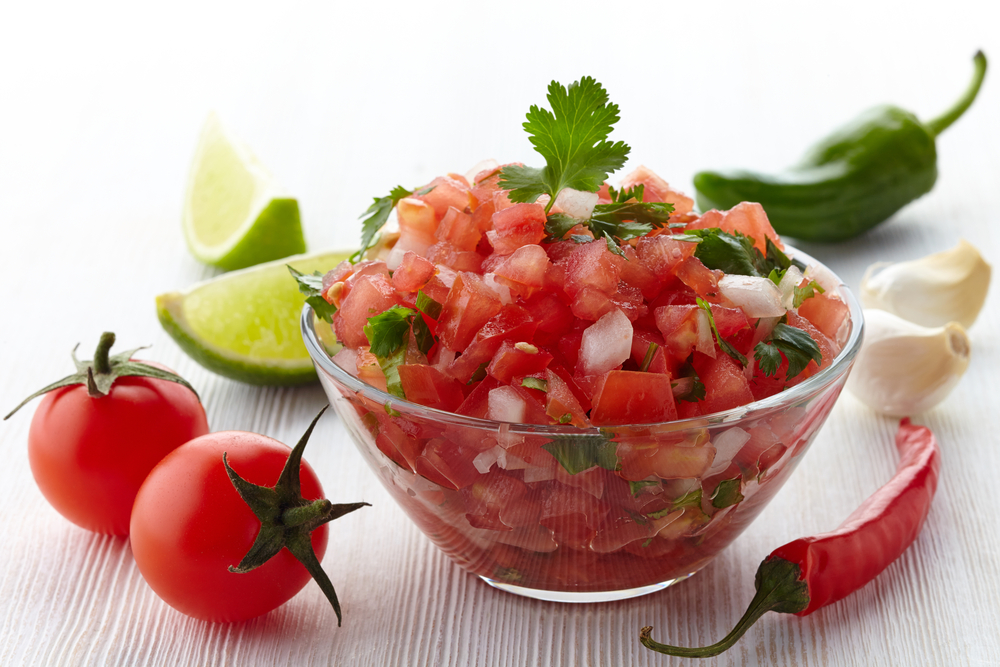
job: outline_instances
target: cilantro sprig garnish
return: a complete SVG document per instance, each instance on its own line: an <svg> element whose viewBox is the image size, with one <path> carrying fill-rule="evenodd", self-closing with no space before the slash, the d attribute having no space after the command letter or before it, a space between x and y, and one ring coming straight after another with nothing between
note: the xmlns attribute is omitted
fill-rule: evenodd
<svg viewBox="0 0 1000 667"><path fill-rule="evenodd" d="M568 188L590 192L597 192L609 174L623 167L631 148L622 141L612 143L606 139L619 119L619 107L609 102L608 94L598 82L590 77L584 77L566 87L555 81L549 84L547 97L552 111L532 104L522 127L530 134L530 142L545 159L547 165L542 168L512 165L504 167L500 173L499 187L508 190L511 201L533 203L544 193L550 196L545 212L550 210L561 189Z"/></svg>
<svg viewBox="0 0 1000 667"><path fill-rule="evenodd" d="M313 274L303 274L289 265L286 265L290 273L296 281L300 292L306 296L305 300L313 309L316 315L328 323L332 323L332 316L337 312L337 307L325 300L323 286L323 274L316 270Z"/></svg>
<svg viewBox="0 0 1000 667"><path fill-rule="evenodd" d="M768 339L757 344L754 350L754 356L765 376L773 376L776 372L781 363L781 352L788 360L788 368L786 372L786 380L790 380L802 372L811 361L815 361L818 365L822 363L822 354L816 341L805 331L784 323L778 323L775 327Z"/></svg>
<svg viewBox="0 0 1000 667"><path fill-rule="evenodd" d="M555 81L550 83L547 97L552 111L532 105L523 126L530 136L530 141L547 162L543 169L513 164L505 167L500 172L499 187L507 190L511 201L533 203L542 195L548 195L546 233L549 242L560 240L576 225L588 226L595 239L606 239L610 251L622 254L618 245L665 226L674 208L670 203L643 202L643 186L617 191L609 188L612 202L596 205L589 219L583 220L561 213L549 214L560 192L566 188L588 192L597 192L610 174L623 167L631 148L623 142L610 142L608 137L619 118L617 105L610 103L607 92L592 77L585 77L565 87ZM590 240L582 235L577 241Z"/></svg>

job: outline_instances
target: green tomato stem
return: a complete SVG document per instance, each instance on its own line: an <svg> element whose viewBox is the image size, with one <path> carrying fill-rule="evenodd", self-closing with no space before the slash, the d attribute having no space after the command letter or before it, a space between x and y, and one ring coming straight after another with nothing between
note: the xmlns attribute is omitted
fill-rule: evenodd
<svg viewBox="0 0 1000 667"><path fill-rule="evenodd" d="M92 363L95 374L108 374L111 370L111 363L109 357L110 348L115 344L116 337L113 332L104 332L101 336Z"/></svg>

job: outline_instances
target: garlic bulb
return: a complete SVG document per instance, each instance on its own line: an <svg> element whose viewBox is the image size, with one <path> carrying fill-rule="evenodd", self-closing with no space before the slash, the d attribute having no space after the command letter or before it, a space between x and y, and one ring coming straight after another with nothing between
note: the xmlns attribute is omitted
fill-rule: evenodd
<svg viewBox="0 0 1000 667"><path fill-rule="evenodd" d="M864 314L865 337L847 384L848 390L878 412L890 416L906 416L929 409L944 400L969 366L970 344L964 328L956 322L951 322L942 327L928 328L906 321L887 311L865 309Z"/></svg>
<svg viewBox="0 0 1000 667"><path fill-rule="evenodd" d="M864 307L881 309L923 326L938 327L950 322L957 322L965 327L971 327L985 301L992 270L973 245L962 239L955 248L911 261L892 264L878 263L869 267L862 281L860 297Z"/></svg>

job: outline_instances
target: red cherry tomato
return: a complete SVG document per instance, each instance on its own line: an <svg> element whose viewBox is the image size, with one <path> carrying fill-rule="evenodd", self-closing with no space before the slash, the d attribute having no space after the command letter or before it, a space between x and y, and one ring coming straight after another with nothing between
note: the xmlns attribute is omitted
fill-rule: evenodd
<svg viewBox="0 0 1000 667"><path fill-rule="evenodd" d="M291 448L271 438L247 432L229 431L200 436L173 451L154 468L138 493L132 513L130 539L135 562L148 584L163 600L181 612L203 620L225 622L245 620L270 611L292 598L312 577L286 548L255 570L240 574L228 572L228 567L239 564L255 540L261 524L233 486L223 465L223 452L234 472L253 484L271 487L277 482ZM309 501L324 498L322 488L312 468L303 460L300 470L301 495ZM312 547L321 561L327 546L327 525L322 525L311 532Z"/></svg>
<svg viewBox="0 0 1000 667"><path fill-rule="evenodd" d="M43 495L58 512L77 525L97 533L128 534L131 509L137 492L149 472L167 454L189 440L209 431L204 409L193 391L174 382L148 377L121 377L115 381L107 396L92 398L84 384L65 387L47 393L34 414L28 436L29 461L33 475Z"/></svg>

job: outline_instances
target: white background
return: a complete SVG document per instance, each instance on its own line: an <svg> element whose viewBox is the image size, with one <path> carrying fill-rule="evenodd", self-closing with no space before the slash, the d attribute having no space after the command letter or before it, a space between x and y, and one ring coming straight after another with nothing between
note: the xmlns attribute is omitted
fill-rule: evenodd
<svg viewBox="0 0 1000 667"><path fill-rule="evenodd" d="M415 187L446 171L463 172L483 158L538 163L520 125L528 105L542 103L547 83L592 75L605 85L623 117L612 136L633 146L630 165L646 164L689 193L694 172L723 165L777 169L794 161L810 142L869 106L890 101L929 119L947 107L967 85L976 48L995 60L977 103L938 140L940 177L935 190L862 239L831 246L802 245L855 286L870 262L913 258L969 239L995 264L1000 261L1000 10L995 2L692 3L211 3L3 2L0 13L0 413L72 368L67 353L77 341L89 353L102 330L114 330L124 347L153 343L149 355L184 374L201 391L213 430L250 429L293 443L325 399L318 388L251 388L216 376L190 361L158 327L152 298L218 273L191 259L180 231L180 207L197 133L214 108L300 202L309 248L353 247L359 238L358 214L396 184ZM893 473L893 424L845 395L797 472L752 528L698 576L663 593L625 602L576 607L531 601L494 591L449 563L408 521L376 483L333 415L321 424L308 453L333 501L369 500L374 506L333 523L327 565L345 608L342 629L315 585L267 617L236 625L212 625L190 620L162 604L141 580L125 539L92 535L65 522L46 504L31 480L25 449L31 407L0 426L0 664L661 665L685 662L648 653L635 640L641 625L655 625L654 638L675 643L711 643L728 631L750 599L755 566L771 549L793 538L831 529ZM974 363L948 401L916 419L937 431L945 458L940 490L919 542L873 584L844 601L804 619L769 614L718 665L1000 664L1000 535L995 508L1000 446L996 433L999 317L995 290L971 333Z"/></svg>

